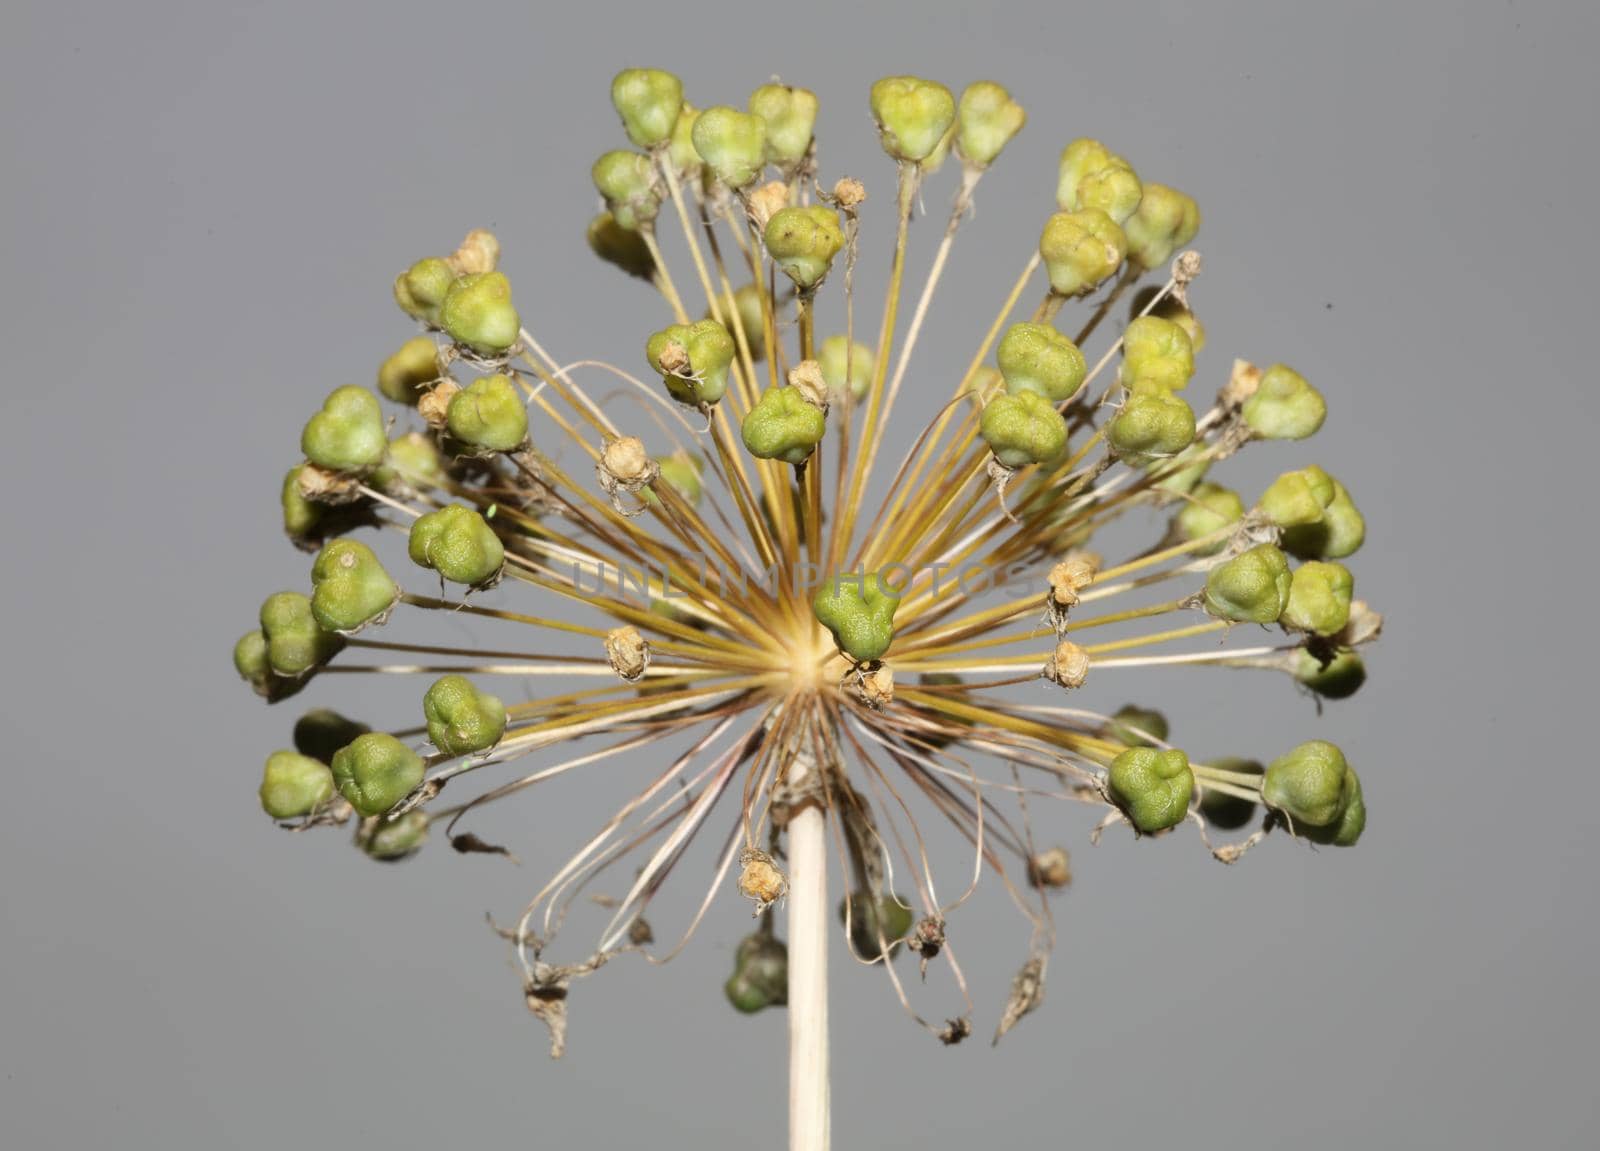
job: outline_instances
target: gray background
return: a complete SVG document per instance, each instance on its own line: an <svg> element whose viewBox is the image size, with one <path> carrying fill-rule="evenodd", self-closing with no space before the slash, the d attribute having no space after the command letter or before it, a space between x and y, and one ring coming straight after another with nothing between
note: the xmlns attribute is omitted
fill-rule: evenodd
<svg viewBox="0 0 1600 1151"><path fill-rule="evenodd" d="M1312 732L1340 739L1364 773L1373 823L1358 850L1311 852L1277 840L1232 870L1210 864L1191 838L1087 847L1083 812L1047 812L1041 822L1077 850L1048 1005L1001 1045L942 1050L906 1022L880 978L836 962L836 1128L840 1147L1089 1146L1580 1146L1595 1122L1595 767L1579 744L1591 706L1593 366L1577 352L1593 342L1594 8L1570 4L1342 5L790 5L697 6L394 4L371 10L291 4L9 5L0 37L4 337L5 830L0 836L0 1131L9 1147L285 1145L778 1146L783 1122L781 1014L738 1019L720 999L730 946L749 921L730 895L685 958L661 970L620 961L578 992L569 1058L553 1064L482 912L509 913L645 764L599 770L485 823L521 851L524 867L435 849L400 869L366 865L338 835L287 839L254 809L257 769L304 699L345 703L397 724L415 708L411 684L334 681L270 711L234 680L227 649L267 591L304 583L305 561L277 537L275 489L307 412L335 384L361 380L407 329L386 297L395 270L480 223L499 230L524 314L563 359L598 353L631 366L660 309L583 249L592 157L620 143L606 88L617 67L646 62L682 71L697 103L737 102L772 73L821 90L824 172L861 174L873 187L864 276L881 283L890 179L865 112L868 82L896 70L1008 83L1032 119L985 184L922 352L924 365L969 349L1048 211L1057 148L1072 135L1095 134L1202 202L1208 271L1198 291L1213 379L1233 354L1292 361L1329 394L1333 415L1310 455L1350 480L1371 526L1356 572L1391 622L1365 693L1322 717L1277 679L1195 674L1138 680L1192 749L1266 754ZM1025 936L994 888L958 922L986 1033ZM1245 491L1307 454L1286 449L1239 461ZM937 221L949 173L926 196ZM1091 699L1115 707L1131 678ZM917 227L922 262L936 222Z"/></svg>

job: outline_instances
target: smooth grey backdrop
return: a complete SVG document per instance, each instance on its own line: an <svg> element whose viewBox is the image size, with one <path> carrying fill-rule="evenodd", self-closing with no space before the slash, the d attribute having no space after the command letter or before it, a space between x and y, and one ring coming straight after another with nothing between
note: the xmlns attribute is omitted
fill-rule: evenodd
<svg viewBox="0 0 1600 1151"><path fill-rule="evenodd" d="M553 1064L482 912L509 914L576 835L573 818L623 794L628 767L595 772L490 824L524 855L522 869L437 848L400 869L366 865L339 836L285 838L253 806L260 757L285 741L292 710L261 708L229 670L227 648L266 591L303 582L305 562L277 537L274 489L307 411L332 385L362 379L406 330L386 297L394 270L482 223L499 230L524 314L564 358L598 354L631 364L659 309L584 251L591 159L621 141L606 92L617 67L644 62L682 71L696 102L736 102L773 72L821 91L824 167L874 184L864 276L881 276L889 173L865 111L869 81L895 71L1006 82L1030 111L1030 124L985 183L922 351L926 365L969 348L1048 211L1057 148L1074 134L1096 134L1202 201L1208 271L1197 291L1213 380L1233 354L1292 361L1328 392L1333 413L1312 457L1352 479L1371 525L1358 579L1392 621L1365 694L1323 716L1274 680L1176 675L1145 682L1192 747L1266 754L1312 732L1340 738L1364 773L1373 823L1358 850L1313 852L1276 840L1232 870L1210 864L1191 839L1087 846L1080 812L1043 817L1076 851L1047 1007L1000 1046L941 1050L904 1020L879 977L841 967L835 990L837 1144L843 1148L1096 1147L1593 1146L1595 1113L1595 768L1582 743L1594 685L1590 468L1597 413L1587 348L1593 343L1595 8L1571 4L699 5L675 4L11 4L0 37L0 323L4 330L5 820L0 842L0 1131L10 1147L780 1146L782 1017L736 1018L720 999L730 943L748 922L731 896L684 959L660 971L621 961L577 993L569 1058ZM987 1025L1025 942L996 891L961 922ZM339 681L307 695L410 714L411 686ZM1246 490L1306 453L1264 452L1235 471ZM926 193L933 222L948 195L948 174ZM1094 697L1114 707L1134 680Z"/></svg>

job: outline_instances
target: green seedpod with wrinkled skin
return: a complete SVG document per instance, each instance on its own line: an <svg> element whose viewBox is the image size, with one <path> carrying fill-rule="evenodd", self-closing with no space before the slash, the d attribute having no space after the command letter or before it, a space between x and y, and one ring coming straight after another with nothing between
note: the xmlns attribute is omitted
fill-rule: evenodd
<svg viewBox="0 0 1600 1151"><path fill-rule="evenodd" d="M296 721L292 737L295 749L301 754L328 764L339 749L371 730L368 726L350 719L331 709L317 708L307 712Z"/></svg>
<svg viewBox="0 0 1600 1151"><path fill-rule="evenodd" d="M1101 210L1120 225L1133 215L1142 198L1142 184L1133 167L1120 157L1112 157L1106 165L1084 175L1077 185L1077 209L1093 208Z"/></svg>
<svg viewBox="0 0 1600 1151"><path fill-rule="evenodd" d="M723 988L731 1005L742 1013L750 1014L770 1006L784 1006L787 1002L788 981L786 945L782 941L758 931L741 940L735 952L735 970Z"/></svg>
<svg viewBox="0 0 1600 1151"><path fill-rule="evenodd" d="M366 388L348 384L331 392L322 407L306 424L301 437L301 447L308 461L335 472L363 473L382 463L387 443L385 424L377 398Z"/></svg>
<svg viewBox="0 0 1600 1151"><path fill-rule="evenodd" d="M487 453L516 451L527 442L528 422L526 406L512 381L506 375L496 374L477 379L451 397L446 413L447 430L457 445Z"/></svg>
<svg viewBox="0 0 1600 1151"><path fill-rule="evenodd" d="M1153 460L1175 456L1194 442L1196 427L1194 413L1186 401L1165 388L1149 387L1131 393L1106 428L1106 440L1121 459L1133 466L1143 466Z"/></svg>
<svg viewBox="0 0 1600 1151"><path fill-rule="evenodd" d="M1265 490L1257 506L1273 525L1286 528L1319 522L1335 497L1336 483L1322 468L1313 465L1302 469L1283 473Z"/></svg>
<svg viewBox="0 0 1600 1151"><path fill-rule="evenodd" d="M653 282L656 272L654 259L644 239L637 230L622 227L611 211L603 211L592 219L587 229L586 238L592 252L604 261L611 264L631 276Z"/></svg>
<svg viewBox="0 0 1600 1151"><path fill-rule="evenodd" d="M1066 449L1068 437L1066 421L1047 398L1035 392L1024 392L996 396L986 404L980 418L980 432L998 462L1008 468L1018 468L1033 464L1049 463L1059 458Z"/></svg>
<svg viewBox="0 0 1600 1151"><path fill-rule="evenodd" d="M766 161L766 125L762 117L727 106L715 106L702 111L694 122L691 137L695 150L718 180L734 190L746 188L760 176Z"/></svg>
<svg viewBox="0 0 1600 1151"><path fill-rule="evenodd" d="M765 125L765 159L781 170L791 170L804 159L811 146L818 107L817 95L808 89L773 83L758 87L751 95L747 105L750 113L761 118Z"/></svg>
<svg viewBox="0 0 1600 1151"><path fill-rule="evenodd" d="M479 588L498 580L503 568L504 553L501 541L478 510L458 505L452 505L423 515L412 522L409 538L409 554L413 562L436 571L446 580Z"/></svg>
<svg viewBox="0 0 1600 1151"><path fill-rule="evenodd" d="M1147 470L1162 477L1155 485L1161 492L1176 496L1192 493L1197 488L1208 472L1212 462L1203 444L1193 444L1174 457L1151 461L1146 466Z"/></svg>
<svg viewBox="0 0 1600 1151"><path fill-rule="evenodd" d="M825 412L812 404L794 387L781 386L767 389L753 409L746 416L742 425L742 438L748 450L757 458L774 459L794 465L802 464L813 452L826 432Z"/></svg>
<svg viewBox="0 0 1600 1151"><path fill-rule="evenodd" d="M1205 538L1243 520L1245 511L1242 501L1235 491L1214 483L1202 482L1195 487L1172 520L1172 530L1183 541L1192 541ZM1210 555L1222 550L1228 542L1224 539L1208 547L1195 550L1194 555Z"/></svg>
<svg viewBox="0 0 1600 1151"><path fill-rule="evenodd" d="M418 852L426 841L430 822L428 815L420 810L412 810L393 820L370 818L362 821L357 830L356 845L371 859L386 863L399 862Z"/></svg>
<svg viewBox="0 0 1600 1151"><path fill-rule="evenodd" d="M1193 347L1186 331L1173 321L1154 316L1144 316L1131 321L1123 333L1122 383L1132 391L1144 386L1155 386L1177 391L1186 388L1194 373Z"/></svg>
<svg viewBox="0 0 1600 1151"><path fill-rule="evenodd" d="M450 673L435 681L424 695L424 711L430 740L440 751L450 755L462 755L480 752L494 746L503 735L507 720L506 708L500 698L481 691L465 676Z"/></svg>
<svg viewBox="0 0 1600 1151"><path fill-rule="evenodd" d="M259 614L261 632L265 639L268 666L274 674L288 678L297 678L325 664L343 647L340 637L320 627L307 597L297 592L280 592L270 596L264 601Z"/></svg>
<svg viewBox="0 0 1600 1151"><path fill-rule="evenodd" d="M361 734L335 753L331 762L333 780L340 793L361 816L372 816L383 814L400 802L422 782L426 770L421 757L393 736L378 731Z"/></svg>
<svg viewBox="0 0 1600 1151"><path fill-rule="evenodd" d="M1343 847L1354 846L1364 831L1366 823L1366 810L1360 781L1354 769L1349 769L1345 777L1343 792L1344 807L1338 818L1326 826L1296 825L1296 832L1308 840L1323 845Z"/></svg>
<svg viewBox="0 0 1600 1151"><path fill-rule="evenodd" d="M1123 224L1127 240L1127 257L1135 266L1148 270L1164 265L1179 249L1192 242L1199 229L1201 221L1198 205L1192 198L1172 188L1157 184L1145 184L1137 208Z"/></svg>
<svg viewBox="0 0 1600 1151"><path fill-rule="evenodd" d="M1335 481L1333 496L1318 522L1286 528L1281 534L1282 547L1291 554L1301 559L1343 559L1355 553L1363 545L1365 534L1364 518L1341 484Z"/></svg>
<svg viewBox="0 0 1600 1151"><path fill-rule="evenodd" d="M1155 747L1157 742L1166 742L1170 730L1168 720L1162 712L1127 703L1113 715L1106 731L1106 736L1128 747Z"/></svg>
<svg viewBox="0 0 1600 1151"><path fill-rule="evenodd" d="M703 163L693 144L692 134L694 125L701 112L686 100L682 105L667 150L668 162L680 180L697 177L701 171Z"/></svg>
<svg viewBox="0 0 1600 1151"><path fill-rule="evenodd" d="M726 392L728 370L736 351L734 340L723 325L715 321L704 320L690 325L672 325L653 334L646 344L646 357L651 366L661 373L670 395L681 403L698 406L717 403ZM681 357L683 367L675 372L671 365L675 357Z"/></svg>
<svg viewBox="0 0 1600 1151"><path fill-rule="evenodd" d="M1050 325L1022 322L1011 325L1001 339L996 354L997 362L1008 393L1015 395L1025 391L1038 393L1053 403L1062 403L1077 393L1087 376L1087 366L1084 356L1074 343Z"/></svg>
<svg viewBox="0 0 1600 1151"><path fill-rule="evenodd" d="M1206 342L1204 325L1186 306L1172 294L1156 299L1162 288L1151 284L1136 294L1130 305L1130 320L1144 314L1149 314L1177 323L1190 338L1192 349L1195 354L1202 352Z"/></svg>
<svg viewBox="0 0 1600 1151"><path fill-rule="evenodd" d="M1210 826L1222 830L1236 830L1248 824L1255 816L1257 805L1252 801L1209 789L1202 778L1200 784L1200 813ZM1236 774L1261 776L1265 770L1258 761L1240 758L1224 757L1210 760L1206 766Z"/></svg>
<svg viewBox="0 0 1600 1151"><path fill-rule="evenodd" d="M1313 435L1322 425L1326 417L1326 404L1321 394L1293 369L1283 364L1274 364L1263 373L1256 389L1243 404L1241 414L1245 424L1254 436L1263 439L1301 440Z"/></svg>
<svg viewBox="0 0 1600 1151"><path fill-rule="evenodd" d="M1057 205L1062 212L1072 212L1080 209L1079 188L1085 177L1117 161L1127 164L1099 141L1091 138L1079 138L1069 142L1060 156L1057 192Z"/></svg>
<svg viewBox="0 0 1600 1151"><path fill-rule="evenodd" d="M834 258L845 244L838 213L833 209L819 204L806 207L790 207L774 212L763 233L767 252L780 269L793 281L803 294L813 291L826 275Z"/></svg>
<svg viewBox="0 0 1600 1151"><path fill-rule="evenodd" d="M1174 827L1185 819L1194 785L1194 778L1186 755L1182 750L1136 747L1120 753L1111 763L1107 777L1108 792L1111 799L1140 833L1151 834Z"/></svg>
<svg viewBox="0 0 1600 1151"><path fill-rule="evenodd" d="M292 539L306 539L314 536L323 520L326 508L305 498L300 487L301 465L288 470L281 488L280 497L285 532Z"/></svg>
<svg viewBox="0 0 1600 1151"><path fill-rule="evenodd" d="M1282 551L1270 544L1261 544L1211 569L1208 574L1203 598L1205 609L1215 617L1235 622L1273 623L1277 621L1287 605L1293 580L1287 560Z"/></svg>
<svg viewBox="0 0 1600 1151"><path fill-rule="evenodd" d="M857 573L853 575L842 574L826 582L814 594L812 604L815 617L832 635L839 649L858 662L866 663L880 659L890 648L894 636L893 617L902 596L877 573Z"/></svg>
<svg viewBox="0 0 1600 1151"><path fill-rule="evenodd" d="M329 766L316 759L287 750L273 752L267 759L258 794L263 810L274 819L285 820L306 816L333 797L334 781Z"/></svg>
<svg viewBox="0 0 1600 1151"><path fill-rule="evenodd" d="M398 478L418 488L436 487L444 478L444 465L437 447L431 438L415 431L400 434L390 441L388 451L388 466Z"/></svg>
<svg viewBox="0 0 1600 1151"><path fill-rule="evenodd" d="M1341 750L1329 741L1314 740L1303 743L1268 765L1263 779L1262 798L1267 806L1284 815L1296 826L1325 827L1335 824L1341 819L1353 795L1359 795L1359 785Z"/></svg>
<svg viewBox="0 0 1600 1151"><path fill-rule="evenodd" d="M872 381L876 364L875 353L871 347L858 341L851 345L844 335L833 335L823 341L818 352L818 363L831 397L842 398L847 390L852 402L858 403L865 398Z"/></svg>
<svg viewBox="0 0 1600 1151"><path fill-rule="evenodd" d="M1097 209L1085 209L1077 211L1057 213L1050 217L1042 231L1039 249L1054 293L1065 296L1081 295L1092 291L1115 274L1122 265L1126 252L1127 241L1122 229L1105 213Z"/></svg>
<svg viewBox="0 0 1600 1151"><path fill-rule="evenodd" d="M620 71L612 82L611 99L631 142L637 147L652 148L670 141L682 106L683 89L680 79L672 73L656 69L633 68Z"/></svg>
<svg viewBox="0 0 1600 1151"><path fill-rule="evenodd" d="M591 177L597 190L605 201L609 213L617 226L627 232L635 232L651 226L659 213L661 194L656 184L654 169L648 156L635 152L617 150L604 153L591 167Z"/></svg>
<svg viewBox="0 0 1600 1151"><path fill-rule="evenodd" d="M235 643L232 656L235 669L242 678L255 684L264 683L271 672L268 660L268 650L266 636L258 629L246 633Z"/></svg>
<svg viewBox="0 0 1600 1151"><path fill-rule="evenodd" d="M1288 602L1280 620L1285 627L1323 636L1336 634L1348 623L1353 587L1353 576L1345 566L1335 562L1307 561L1294 571Z"/></svg>
<svg viewBox="0 0 1600 1151"><path fill-rule="evenodd" d="M963 92L957 105L955 149L965 163L981 170L992 164L1006 145L1025 125L1026 113L1002 85L987 81L980 81L969 85Z"/></svg>
<svg viewBox="0 0 1600 1151"><path fill-rule="evenodd" d="M440 325L456 344L484 356L501 356L515 345L520 335L520 318L511 300L511 286L508 278L500 271L460 276L451 286L440 309Z"/></svg>
<svg viewBox="0 0 1600 1151"><path fill-rule="evenodd" d="M730 293L723 293L719 298L719 306L722 312L721 322L730 335L737 339L734 323L735 316L742 329L753 362L761 362L766 356L765 326L761 288L752 282ZM715 320L708 307L704 320Z"/></svg>
<svg viewBox="0 0 1600 1151"><path fill-rule="evenodd" d="M1296 652L1293 674L1297 681L1319 696L1329 699L1344 699L1356 693L1366 680L1366 669L1361 656L1352 650L1336 651L1326 664L1310 651L1302 648Z"/></svg>
<svg viewBox="0 0 1600 1151"><path fill-rule="evenodd" d="M955 124L957 108L953 95L944 85L912 76L890 76L873 83L870 95L870 104L884 150L897 161L919 163L930 159Z"/></svg>
<svg viewBox="0 0 1600 1151"><path fill-rule="evenodd" d="M877 895L867 892L856 892L839 903L840 922L849 921L852 947L857 955L864 959L873 959L885 953L884 943L888 945L887 954L892 958L899 950L901 942L911 930L914 916L908 902L897 895Z"/></svg>
<svg viewBox="0 0 1600 1151"><path fill-rule="evenodd" d="M355 540L339 539L324 545L313 563L311 609L316 622L328 631L350 635L370 623L385 617L399 598L400 590L371 549Z"/></svg>
<svg viewBox="0 0 1600 1151"><path fill-rule="evenodd" d="M417 335L408 340L393 354L383 361L377 372L377 388L382 395L395 402L414 406L423 391L442 375L438 363L438 349L433 339L425 335Z"/></svg>
<svg viewBox="0 0 1600 1151"><path fill-rule="evenodd" d="M701 474L703 463L699 458L680 450L660 459L658 482L668 484L690 507L698 507L703 493ZM648 488L642 493L648 501L656 498Z"/></svg>
<svg viewBox="0 0 1600 1151"><path fill-rule="evenodd" d="M397 278L394 285L394 299L406 315L435 327L438 322L439 310L450 287L456 278L456 274L447 261L441 258L429 257L417 262Z"/></svg>

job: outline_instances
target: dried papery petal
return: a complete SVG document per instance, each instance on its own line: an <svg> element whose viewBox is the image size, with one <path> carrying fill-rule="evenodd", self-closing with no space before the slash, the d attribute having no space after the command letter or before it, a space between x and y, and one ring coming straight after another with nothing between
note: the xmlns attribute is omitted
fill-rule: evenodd
<svg viewBox="0 0 1600 1151"><path fill-rule="evenodd" d="M1069 886L1073 880L1069 853L1065 848L1057 846L1035 854L1029 861L1029 880L1036 887L1059 889Z"/></svg>
<svg viewBox="0 0 1600 1151"><path fill-rule="evenodd" d="M1045 677L1065 688L1079 688L1086 682L1091 662L1089 654L1082 646L1062 638L1058 643L1044 671Z"/></svg>
<svg viewBox="0 0 1600 1151"><path fill-rule="evenodd" d="M788 206L789 196L787 184L781 181L773 181L758 187L749 193L746 202L747 215L753 227L759 232L764 232L773 215Z"/></svg>
<svg viewBox="0 0 1600 1151"><path fill-rule="evenodd" d="M447 425L450 402L453 397L462 390L459 384L448 378L444 378L419 397L417 405L418 414L431 428L442 429Z"/></svg>
<svg viewBox="0 0 1600 1151"><path fill-rule="evenodd" d="M770 906L783 898L788 893L788 880L766 852L753 848L746 848L740 855L741 870L737 882L739 893L755 903L754 916L760 916Z"/></svg>
<svg viewBox="0 0 1600 1151"><path fill-rule="evenodd" d="M789 385L797 391L806 402L824 412L829 408L829 388L818 361L814 360L803 360L789 371L788 378Z"/></svg>
<svg viewBox="0 0 1600 1151"><path fill-rule="evenodd" d="M635 682L643 677L651 661L651 651L649 643L635 627L628 625L611 630L605 638L605 647L609 663L613 670L626 681Z"/></svg>

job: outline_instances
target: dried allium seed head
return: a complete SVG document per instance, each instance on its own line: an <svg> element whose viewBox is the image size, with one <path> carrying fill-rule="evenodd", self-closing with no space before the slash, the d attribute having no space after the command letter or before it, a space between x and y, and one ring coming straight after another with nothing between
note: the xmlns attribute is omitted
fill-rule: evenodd
<svg viewBox="0 0 1600 1151"><path fill-rule="evenodd" d="M1070 856L1065 848L1057 846L1035 854L1029 862L1029 881L1036 887L1064 889L1072 883Z"/></svg>
<svg viewBox="0 0 1600 1151"><path fill-rule="evenodd" d="M788 382L811 405L826 412L829 406L828 401L829 389L817 360L803 360L788 373Z"/></svg>
<svg viewBox="0 0 1600 1151"><path fill-rule="evenodd" d="M462 388L453 380L445 377L419 398L417 408L419 416L432 428L443 429L447 424L450 401Z"/></svg>
<svg viewBox="0 0 1600 1151"><path fill-rule="evenodd" d="M626 681L634 682L643 677L651 662L651 650L648 642L634 626L626 625L607 632L605 647L610 665L614 671Z"/></svg>
<svg viewBox="0 0 1600 1151"><path fill-rule="evenodd" d="M867 197L865 188L861 181L845 176L836 182L832 191L832 199L836 206L848 213L864 202Z"/></svg>
<svg viewBox="0 0 1600 1151"><path fill-rule="evenodd" d="M1067 608L1078 604L1080 591L1092 583L1098 573L1099 558L1086 553L1067 557L1053 566L1048 576L1051 598L1056 606Z"/></svg>
<svg viewBox="0 0 1600 1151"><path fill-rule="evenodd" d="M1064 639L1059 641L1044 673L1046 677L1066 688L1080 688L1086 680L1090 665L1090 657L1085 649L1069 640Z"/></svg>
<svg viewBox="0 0 1600 1151"><path fill-rule="evenodd" d="M754 915L758 916L788 893L788 882L784 874L774 863L767 853L754 848L746 848L740 855L741 871L737 885L740 893L756 903Z"/></svg>
<svg viewBox="0 0 1600 1151"><path fill-rule="evenodd" d="M446 262L457 276L483 274L495 271L500 253L500 247L497 237L490 231L483 229L474 229L468 233L453 255L447 258Z"/></svg>
<svg viewBox="0 0 1600 1151"><path fill-rule="evenodd" d="M773 214L788 206L789 194L787 185L781 181L772 181L753 190L749 195L746 202L747 216L758 232L764 232Z"/></svg>

